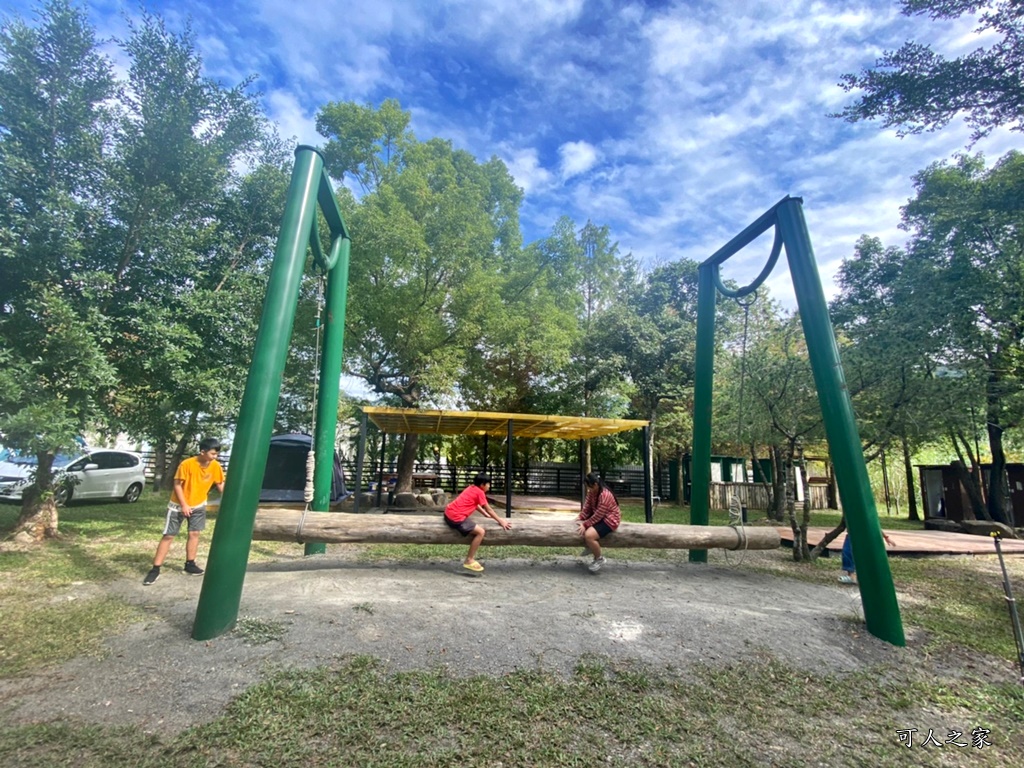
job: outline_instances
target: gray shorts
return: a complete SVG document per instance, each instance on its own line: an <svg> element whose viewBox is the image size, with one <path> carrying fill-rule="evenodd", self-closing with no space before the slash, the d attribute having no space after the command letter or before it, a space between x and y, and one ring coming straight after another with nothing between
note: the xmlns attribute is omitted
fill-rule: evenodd
<svg viewBox="0 0 1024 768"><path fill-rule="evenodd" d="M167 511L163 535L176 536L179 532L185 518L181 511L180 505L170 501ZM206 508L205 504L192 508L191 516L187 518L188 522L187 528L188 532L198 532L204 530L206 525Z"/></svg>

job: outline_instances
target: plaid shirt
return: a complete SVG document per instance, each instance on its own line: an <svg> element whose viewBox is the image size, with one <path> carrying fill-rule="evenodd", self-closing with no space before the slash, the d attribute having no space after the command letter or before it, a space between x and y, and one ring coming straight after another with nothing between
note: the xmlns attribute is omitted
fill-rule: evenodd
<svg viewBox="0 0 1024 768"><path fill-rule="evenodd" d="M611 529L615 530L619 526L621 519L620 509L613 493L607 488L602 488L599 493L588 493L582 510L577 519L583 522L584 528L589 528L602 521Z"/></svg>

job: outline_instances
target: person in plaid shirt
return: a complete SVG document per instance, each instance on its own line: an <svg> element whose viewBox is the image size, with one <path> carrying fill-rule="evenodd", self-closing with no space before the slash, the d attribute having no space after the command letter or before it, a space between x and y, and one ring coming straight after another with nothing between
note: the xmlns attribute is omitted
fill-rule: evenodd
<svg viewBox="0 0 1024 768"><path fill-rule="evenodd" d="M586 549L583 554L593 554L593 560L587 568L592 572L598 572L605 562L599 540L612 533L618 528L621 520L620 508L613 492L596 473L591 472L584 478L588 493L578 518L578 533L583 536Z"/></svg>

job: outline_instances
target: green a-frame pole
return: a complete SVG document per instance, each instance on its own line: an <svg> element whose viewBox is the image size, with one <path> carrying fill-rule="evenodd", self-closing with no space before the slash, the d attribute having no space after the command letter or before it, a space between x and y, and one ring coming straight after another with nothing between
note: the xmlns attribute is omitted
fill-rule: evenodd
<svg viewBox="0 0 1024 768"><path fill-rule="evenodd" d="M771 273L784 245L788 260L836 478L854 554L867 628L874 636L901 647L906 643L896 595L850 397L803 213L801 198L785 197L699 266L698 278L697 340L692 465L691 524L708 525L710 499L712 402L715 337L715 310L718 294L738 299L755 291ZM775 238L769 261L754 282L738 290L727 289L722 283L719 272L721 264L774 226ZM707 562L707 550L690 550L691 562Z"/></svg>
<svg viewBox="0 0 1024 768"><path fill-rule="evenodd" d="M327 276L319 393L316 406L314 490L311 508L315 511L328 511L330 497L342 357L351 240L317 149L302 145L295 149L295 161L249 372L241 404L225 489L212 541L192 632L194 640L210 639L229 631L236 624L257 509L295 316L308 245L312 250L315 263ZM325 255L320 243L317 220L317 203L332 235L329 253ZM323 550L323 544L306 545L306 555Z"/></svg>

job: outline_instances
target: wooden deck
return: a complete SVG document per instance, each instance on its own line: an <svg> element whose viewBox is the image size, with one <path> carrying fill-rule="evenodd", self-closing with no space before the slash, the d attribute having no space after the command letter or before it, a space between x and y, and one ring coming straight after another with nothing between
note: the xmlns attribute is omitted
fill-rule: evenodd
<svg viewBox="0 0 1024 768"><path fill-rule="evenodd" d="M893 544L886 549L890 556L902 556L953 555L965 554L980 555L995 555L995 548L992 537L940 531L923 531L887 530ZM1024 555L1024 541L1003 538L1000 543L1004 555ZM808 528L808 542L813 547L829 532L829 528ZM842 549L846 536L845 532L837 536L828 546L828 552L838 554ZM792 530L788 527L778 527L784 546L792 547L793 537Z"/></svg>

